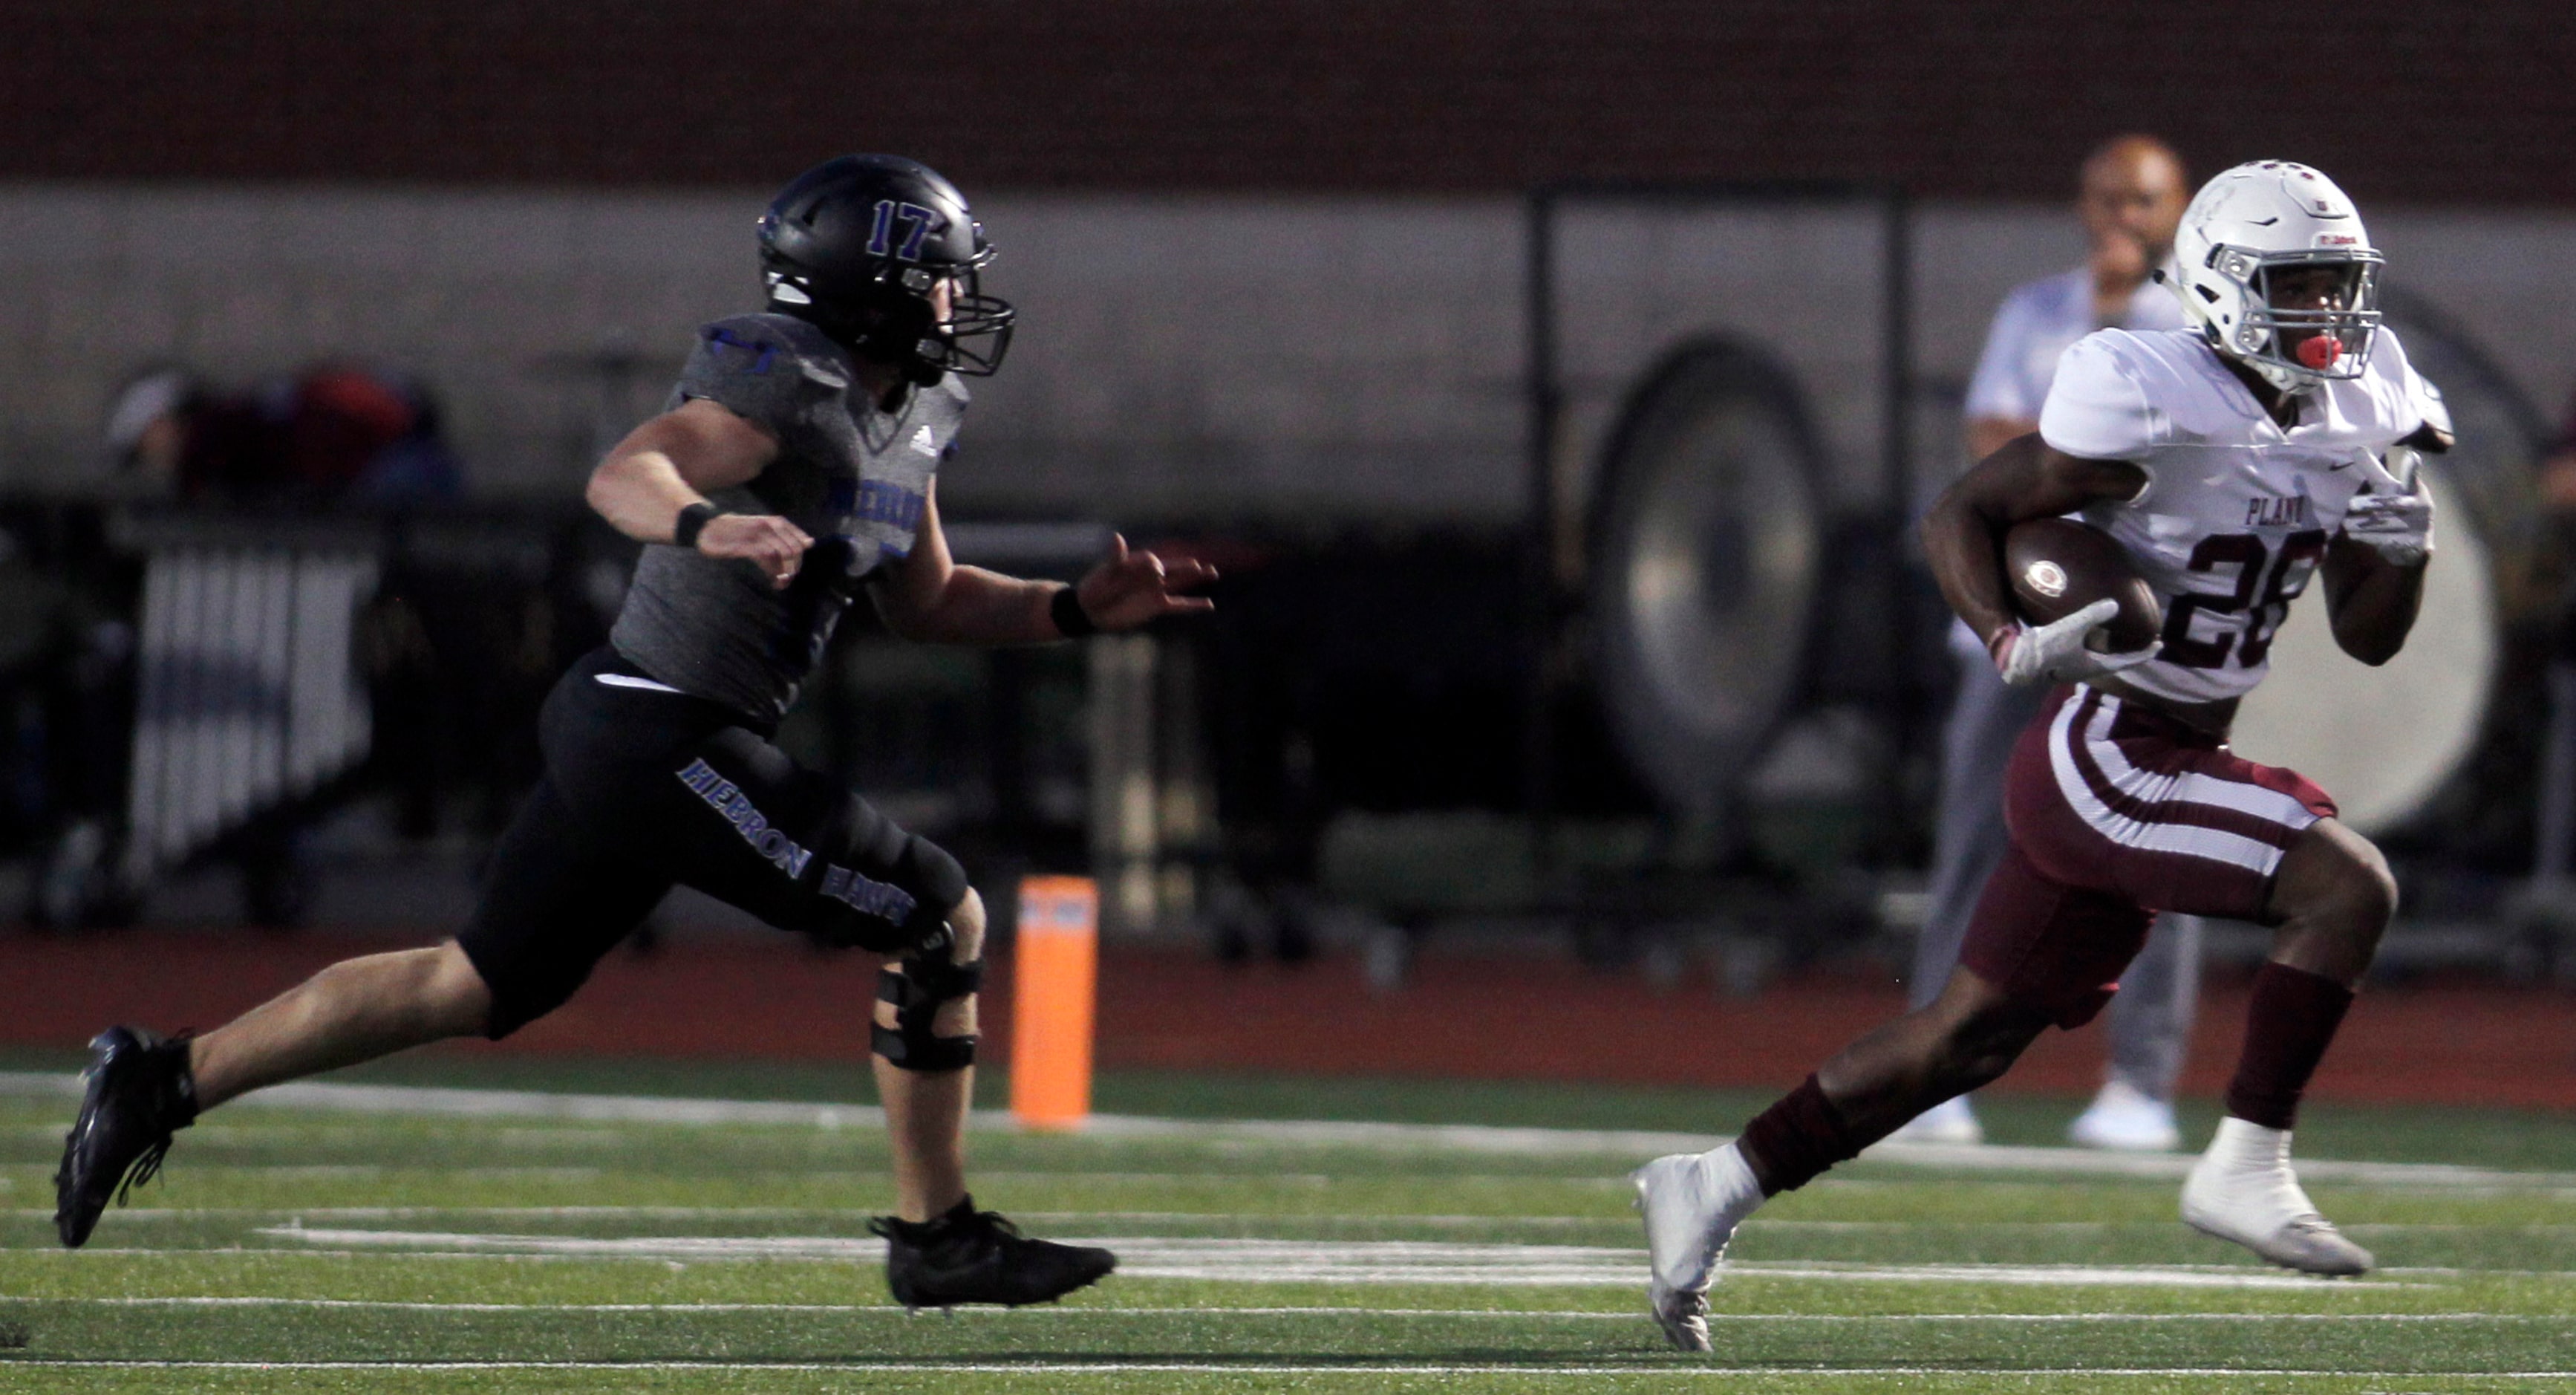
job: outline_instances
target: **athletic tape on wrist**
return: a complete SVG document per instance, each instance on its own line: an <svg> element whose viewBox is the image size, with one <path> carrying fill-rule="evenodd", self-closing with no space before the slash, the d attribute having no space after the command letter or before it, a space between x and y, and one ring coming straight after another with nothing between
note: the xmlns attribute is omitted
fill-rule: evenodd
<svg viewBox="0 0 2576 1395"><path fill-rule="evenodd" d="M721 514L721 510L711 503L700 501L684 506L679 512L674 523L673 536L674 545L695 551L700 536L707 525Z"/></svg>
<svg viewBox="0 0 2576 1395"><path fill-rule="evenodd" d="M1062 636L1069 639L1085 637L1097 633L1099 627L1082 607L1075 587L1065 586L1056 592L1050 602L1050 618Z"/></svg>

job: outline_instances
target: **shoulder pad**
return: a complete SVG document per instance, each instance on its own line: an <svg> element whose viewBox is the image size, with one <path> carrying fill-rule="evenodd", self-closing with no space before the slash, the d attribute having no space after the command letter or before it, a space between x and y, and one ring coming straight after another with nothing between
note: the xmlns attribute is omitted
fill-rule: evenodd
<svg viewBox="0 0 2576 1395"><path fill-rule="evenodd" d="M708 366L727 373L760 376L788 373L837 390L846 388L852 379L847 353L814 326L786 315L759 313L727 317L704 326L700 332L700 349L711 361Z"/></svg>
<svg viewBox="0 0 2576 1395"><path fill-rule="evenodd" d="M2134 460L2167 439L2169 423L2149 387L2160 367L2129 332L2113 329L2095 332L2069 347L2060 360L2041 413L2041 436L2048 445L2069 455L2091 459Z"/></svg>
<svg viewBox="0 0 2576 1395"><path fill-rule="evenodd" d="M2368 375L2375 380L2385 373L2394 409L2394 419L2386 424L2402 439L2429 427L2444 443L2434 449L2447 449L2455 430L2442 390L2414 367L2396 330L2384 325L2377 330Z"/></svg>
<svg viewBox="0 0 2576 1395"><path fill-rule="evenodd" d="M816 329L784 316L759 314L728 317L703 326L673 395L672 406L690 398L712 399L739 415L784 435L801 428L810 413L848 388L850 376L847 358Z"/></svg>

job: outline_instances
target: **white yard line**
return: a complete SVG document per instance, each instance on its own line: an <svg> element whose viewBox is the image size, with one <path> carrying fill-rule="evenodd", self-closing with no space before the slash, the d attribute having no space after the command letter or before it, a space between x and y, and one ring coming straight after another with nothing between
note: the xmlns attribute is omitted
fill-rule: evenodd
<svg viewBox="0 0 2576 1395"><path fill-rule="evenodd" d="M517 1118L684 1125L783 1125L833 1129L883 1126L882 1111L875 1106L312 1083L274 1086L245 1098L261 1106L369 1114L498 1119ZM1082 1131L1083 1136L1111 1139L1162 1139L1507 1155L1637 1158L1678 1151L1700 1151L1724 1142L1720 1136L1659 1132L1327 1121L1191 1120L1095 1114ZM1883 1143L1867 1152L1865 1160L1940 1170L2180 1180L2195 1160L2189 1154L2125 1154L2083 1149ZM2576 1188L2576 1173L2522 1172L2441 1164L2376 1163L2301 1159L2298 1170L2304 1181L2410 1188ZM78 1076L0 1071L0 1095L78 1098ZM977 1111L976 1126L1009 1131L1017 1126L1004 1111Z"/></svg>
<svg viewBox="0 0 2576 1395"><path fill-rule="evenodd" d="M1722 1273L1747 1278L1824 1280L1846 1282L1937 1282L2049 1287L2145 1287L2199 1289L2389 1289L2424 1286L2389 1280L2341 1280L2224 1266L1937 1265L1829 1265L1782 1261L1778 1262L1721 1262Z"/></svg>
<svg viewBox="0 0 2576 1395"><path fill-rule="evenodd" d="M188 1250L141 1246L125 1247L91 1245L74 1252L51 1244L23 1249L0 1249L0 1255L15 1261L44 1260L78 1263L85 1257L110 1256L168 1261L183 1257L297 1256L336 1259L394 1256L407 1259L514 1264L540 1264L629 1259L655 1263L678 1263L657 1255L615 1256L422 1249L348 1248L237 1245ZM2553 1282L2576 1281L2576 1271L2463 1269L2422 1266L2384 1266L2372 1272L2393 1283L2376 1280L2311 1279L2225 1266L2207 1266L2210 1272L2225 1275L2241 1274L2298 1287L2329 1286L2336 1288L2423 1288L2437 1286L2429 1280L2455 1281L2472 1272L2481 1278ZM1768 1262L1741 1262L1727 1271L1745 1278L1810 1276L1800 1269L1768 1270ZM1819 1270L1811 1277L1878 1277L1879 1270ZM1110 1237L1087 1242L1127 1249L1134 1243L1131 1237ZM819 1256L815 1262L847 1263L847 1256ZM776 1256L741 1256L745 1260L778 1261ZM2042 1282L2057 1283L2056 1271L2047 1271ZM1128 1278L1140 1275L1121 1269Z"/></svg>
<svg viewBox="0 0 2576 1395"><path fill-rule="evenodd" d="M2557 1315L2462 1312L2424 1313L2302 1313L2180 1312L1789 1314L1724 1312L1708 1314L1711 1323L1837 1325L1903 1323L2159 1324L2164 1323L2496 1323L2563 1322ZM249 1296L174 1296L166 1297L32 1298L17 1301L116 1307L218 1308L297 1308L480 1313L639 1313L678 1314L760 1312L896 1316L900 1310L884 1305L717 1302L695 1303L542 1303L452 1302ZM1051 1306L1024 1309L958 1309L951 1315L957 1319L1023 1322L1052 1316L1091 1321L1127 1316L1330 1317L1608 1321L1633 1324L1647 1320L1642 1312L1545 1309L1440 1309L1339 1306L1228 1307L1215 1305Z"/></svg>
<svg viewBox="0 0 2576 1395"><path fill-rule="evenodd" d="M548 1219L737 1220L854 1215L855 1208L823 1206L694 1207L663 1205L454 1206L426 1205L319 1207L280 1206L128 1207L115 1211L119 1221L189 1221L236 1217L295 1217L310 1220L395 1220L449 1215ZM1076 1211L1014 1210L1011 1214L1022 1221L1067 1222L1106 1221L1143 1224L1298 1226L1518 1227L1552 1229L1597 1227L1632 1228L1632 1218L1612 1215L1504 1215L1373 1213L1310 1215L1257 1212L1092 1209ZM1907 1222L1756 1221L1750 1224L1764 1230L1854 1225L1899 1230L1909 1227ZM2023 1227L2101 1229L2107 1222L1961 1222L1985 1231ZM48 1220L55 1213L47 1207L0 1210L0 1215L23 1220Z"/></svg>
<svg viewBox="0 0 2576 1395"><path fill-rule="evenodd" d="M1954 1374L2000 1377L2277 1378L2387 1379L2414 1382L2444 1378L2487 1380L2560 1380L2576 1377L2576 1370L2506 1371L2383 1371L2278 1367L2191 1367L2153 1368L1945 1366L1809 1367L1703 1365L1683 1359L1642 1361L1629 1365L1562 1366L1537 1363L1474 1365L1446 1364L1278 1364L1251 1357L1240 1361L996 1362L877 1361L821 1362L727 1362L703 1360L578 1361L502 1360L411 1361L325 1360L314 1361L69 1359L0 1359L0 1372L13 1368L292 1371L582 1371L765 1372L1044 1375L1056 1377L1174 1373L1258 1376L1303 1375L1634 1377L1680 1378L1915 1376Z"/></svg>
<svg viewBox="0 0 2576 1395"><path fill-rule="evenodd" d="M332 1084L301 1082L261 1089L243 1100L262 1106L364 1114L665 1124L771 1124L822 1128L883 1127L883 1112L876 1106L422 1087ZM82 1088L79 1076L0 1071L0 1095L80 1098Z"/></svg>
<svg viewBox="0 0 2576 1395"><path fill-rule="evenodd" d="M1231 1238L1130 1237L1075 1240L1115 1246L1125 1276L1249 1283L1405 1283L1492 1286L1633 1287L1644 1268L1644 1252L1612 1247L1383 1241L1360 1242ZM658 1259L681 1262L748 1259L883 1262L883 1240L840 1236L616 1237L371 1230L282 1226L255 1231L265 1238L334 1249ZM1753 1278L1870 1282L1947 1282L2021 1286L2239 1289L2400 1287L2387 1281L2341 1282L2229 1266L1887 1265L1751 1262L1725 1265L1727 1273Z"/></svg>
<svg viewBox="0 0 2576 1395"><path fill-rule="evenodd" d="M309 1221L408 1220L443 1216L579 1220L743 1220L854 1215L850 1207L622 1205L536 1206L409 1205L330 1207L277 1206L125 1207L114 1213L119 1222L184 1222L247 1217L296 1218ZM1019 1220L1055 1223L1109 1222L1151 1224L1294 1226L1387 1226L1471 1228L1632 1228L1632 1217L1604 1215L1512 1215L1357 1213L1330 1216L1251 1212L1100 1210L1013 1210ZM1765 1233L1905 1233L1939 1225L1992 1233L2085 1233L2124 1228L2164 1230L2173 1223L2165 1219L2116 1221L1904 1220L1846 1221L1755 1217L1742 1230ZM2461 1223L2358 1222L2339 1227L2346 1232L2392 1235L2484 1233L2499 1227ZM2508 1228L2516 1234L2576 1234L2576 1223L2517 1223ZM23 1220L51 1220L52 1207L0 1209L0 1216Z"/></svg>
<svg viewBox="0 0 2576 1395"><path fill-rule="evenodd" d="M652 1219L659 1220L742 1219L854 1214L849 1208L809 1207L701 1207L658 1205L471 1206L401 1205L397 1206L327 1207L270 1206L260 1207L124 1207L113 1213L119 1221L181 1221L236 1217L298 1217L337 1220L395 1220L447 1215L553 1219ZM49 1208L16 1208L1 1213L17 1219L50 1219L55 1212ZM1069 1213L1116 1217L1119 1212Z"/></svg>

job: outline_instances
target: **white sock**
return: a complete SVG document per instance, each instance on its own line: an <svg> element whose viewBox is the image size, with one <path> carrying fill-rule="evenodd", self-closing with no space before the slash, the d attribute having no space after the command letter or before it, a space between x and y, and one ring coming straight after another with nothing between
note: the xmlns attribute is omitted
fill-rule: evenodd
<svg viewBox="0 0 2576 1395"><path fill-rule="evenodd" d="M1729 1142L1702 1155L1717 1176L1724 1177L1730 1186L1738 1182L1759 1189L1749 1164L1744 1158L1736 1141Z"/></svg>
<svg viewBox="0 0 2576 1395"><path fill-rule="evenodd" d="M2212 1165L2232 1171L2268 1171L2287 1167L2292 1131L2266 1127L2232 1116L2222 1118L2205 1156Z"/></svg>
<svg viewBox="0 0 2576 1395"><path fill-rule="evenodd" d="M1765 1200L1758 1180L1734 1141L1700 1155L1707 1194L1713 1198L1722 1198L1722 1204L1740 1219L1758 1207Z"/></svg>

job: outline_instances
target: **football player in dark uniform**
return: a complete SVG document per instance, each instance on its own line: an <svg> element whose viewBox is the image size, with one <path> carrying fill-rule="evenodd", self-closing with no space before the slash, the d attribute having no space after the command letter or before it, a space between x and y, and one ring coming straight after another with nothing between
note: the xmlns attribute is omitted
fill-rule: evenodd
<svg viewBox="0 0 2576 1395"><path fill-rule="evenodd" d="M952 563L938 520L933 482L968 399L958 375L989 375L1004 358L1014 311L977 287L992 252L957 189L927 167L897 157L855 155L813 168L781 192L758 226L769 309L706 325L666 407L612 450L588 483L589 504L646 547L609 644L577 663L555 688L540 718L546 774L498 845L482 899L461 935L436 947L350 959L204 1036L166 1040L127 1026L100 1034L57 1182L60 1239L79 1247L123 1178L149 1178L179 1127L243 1092L461 1034L503 1037L567 1001L599 960L678 883L698 888L779 926L889 955L875 1003L872 1065L892 1139L897 1215L880 1219L893 1295L908 1306L1043 1302L1097 1280L1115 1265L1109 1252L1026 1239L967 1195L961 1146L975 1051L985 909L956 860L825 776L799 767L770 741L846 606L863 590L899 636L942 643L1023 644L1133 627L1210 603L1184 594L1214 572L1118 545L1078 586L1022 580Z"/></svg>

